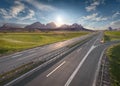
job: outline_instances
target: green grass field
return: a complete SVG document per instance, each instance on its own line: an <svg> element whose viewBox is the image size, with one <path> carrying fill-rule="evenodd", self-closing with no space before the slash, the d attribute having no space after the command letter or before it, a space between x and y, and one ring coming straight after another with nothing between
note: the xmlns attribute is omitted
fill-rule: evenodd
<svg viewBox="0 0 120 86"><path fill-rule="evenodd" d="M112 86L120 86L120 44L118 45L116 45L109 48L107 52L107 56L109 57L110 65L110 71L112 82Z"/></svg>
<svg viewBox="0 0 120 86"><path fill-rule="evenodd" d="M104 40L105 41L120 40L120 31L105 31Z"/></svg>
<svg viewBox="0 0 120 86"><path fill-rule="evenodd" d="M120 86L120 44L116 44L118 45L111 46L107 51L107 55L109 59L110 63L110 67L109 70L110 68L110 73L112 81L112 86ZM106 31L104 36L104 40L107 41L120 40L120 31Z"/></svg>
<svg viewBox="0 0 120 86"><path fill-rule="evenodd" d="M39 46L48 44L52 43L66 40L76 37L88 34L90 32L41 32L39 33L0 33L0 54L3 54L15 52L30 48Z"/></svg>

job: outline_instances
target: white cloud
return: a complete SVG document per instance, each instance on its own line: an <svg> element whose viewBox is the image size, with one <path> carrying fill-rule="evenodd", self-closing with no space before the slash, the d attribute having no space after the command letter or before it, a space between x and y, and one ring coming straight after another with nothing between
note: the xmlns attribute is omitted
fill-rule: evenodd
<svg viewBox="0 0 120 86"><path fill-rule="evenodd" d="M28 10L28 14L27 15L23 17L23 16L20 17L18 16L20 12L24 12L25 14L25 8L26 8L24 4L19 1L15 1L14 3L14 7L13 5L9 10L7 9L0 9L0 13L4 19L10 19L14 18L20 20L24 20L29 19L33 20L37 19L32 17L36 14L35 13L33 10L29 9Z"/></svg>
<svg viewBox="0 0 120 86"><path fill-rule="evenodd" d="M110 26L114 28L120 28L120 19L112 22L111 22Z"/></svg>
<svg viewBox="0 0 120 86"><path fill-rule="evenodd" d="M0 9L0 13L3 18L8 19L13 17L10 15L9 15L8 11L4 9Z"/></svg>
<svg viewBox="0 0 120 86"><path fill-rule="evenodd" d="M24 3L23 5L21 2L17 1L15 1L15 4L12 8L11 6L10 14L14 17L15 17L21 12L25 9Z"/></svg>
<svg viewBox="0 0 120 86"><path fill-rule="evenodd" d="M93 13L92 15L84 16L83 18L84 20L97 21L103 21L109 19L107 17L103 17L98 15L98 13Z"/></svg>
<svg viewBox="0 0 120 86"><path fill-rule="evenodd" d="M92 20L90 19L96 18L96 17L98 14L99 13L94 13L94 14L83 17L83 19L88 20Z"/></svg>
<svg viewBox="0 0 120 86"><path fill-rule="evenodd" d="M26 2L32 5L38 9L44 11L55 11L56 9L56 8L50 5L44 4L39 2L35 0L26 0Z"/></svg>
<svg viewBox="0 0 120 86"><path fill-rule="evenodd" d="M7 9L0 9L0 14L1 14L3 18L8 19L14 18L18 16L17 15L25 9L25 8L24 4L19 1L15 1L14 3L14 7L13 5L9 10Z"/></svg>
<svg viewBox="0 0 120 86"><path fill-rule="evenodd" d="M109 23L104 26L105 30L106 29L109 27L111 27L115 29L116 28L120 28L120 19L118 20L116 20Z"/></svg>
<svg viewBox="0 0 120 86"><path fill-rule="evenodd" d="M36 13L32 10L29 10L29 14L24 17L20 17L19 19L21 20L32 19L30 20L35 20L37 19L33 18L35 14Z"/></svg>
<svg viewBox="0 0 120 86"><path fill-rule="evenodd" d="M112 18L116 18L116 17L120 16L120 12L118 11L112 15Z"/></svg>
<svg viewBox="0 0 120 86"><path fill-rule="evenodd" d="M0 14L2 15L6 15L7 13L7 11L3 9L0 9Z"/></svg>
<svg viewBox="0 0 120 86"><path fill-rule="evenodd" d="M94 30L97 28L93 26L97 23L95 22L90 22L83 25L85 26L83 27Z"/></svg>
<svg viewBox="0 0 120 86"><path fill-rule="evenodd" d="M97 1L96 1L92 3L91 2L90 6L85 7L85 8L88 12L91 11L96 10L96 7L101 3Z"/></svg>

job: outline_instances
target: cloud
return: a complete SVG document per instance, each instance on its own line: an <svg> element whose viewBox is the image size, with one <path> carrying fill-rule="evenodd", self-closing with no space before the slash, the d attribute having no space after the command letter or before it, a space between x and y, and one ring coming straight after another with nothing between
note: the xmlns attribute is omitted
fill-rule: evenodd
<svg viewBox="0 0 120 86"><path fill-rule="evenodd" d="M25 9L25 8L24 4L18 1L15 1L15 5L13 7L12 6L10 11L12 12L10 12L13 17L15 17L21 12Z"/></svg>
<svg viewBox="0 0 120 86"><path fill-rule="evenodd" d="M26 8L24 4L19 1L15 1L13 6L11 7L9 8L11 9L2 9L1 7L0 12L0 13L4 19L10 19L14 18L20 20L24 20L29 19L34 20L36 19L32 17L36 14L35 13L33 10L27 8L27 9ZM27 11L28 9L28 12L26 16L21 15L23 16L19 16L19 13L24 12L25 12L25 8Z"/></svg>
<svg viewBox="0 0 120 86"><path fill-rule="evenodd" d="M56 8L50 5L44 4L35 0L26 0L26 2L32 5L38 9L44 11L55 11L56 9Z"/></svg>
<svg viewBox="0 0 120 86"><path fill-rule="evenodd" d="M36 20L36 18L33 18L35 14L35 12L34 11L29 9L29 11L28 15L24 16L26 17L21 17L18 19L22 20L31 19L32 20Z"/></svg>
<svg viewBox="0 0 120 86"><path fill-rule="evenodd" d="M115 21L114 21L110 23L110 26L114 28L120 28L120 19Z"/></svg>
<svg viewBox="0 0 120 86"><path fill-rule="evenodd" d="M96 8L99 4L100 6L100 2L96 1L92 3L91 2L90 6L85 7L86 11L89 11L87 12L92 11L96 10Z"/></svg>
<svg viewBox="0 0 120 86"><path fill-rule="evenodd" d="M96 22L91 22L84 24L84 27L90 29L95 30L96 27L95 26Z"/></svg>
<svg viewBox="0 0 120 86"><path fill-rule="evenodd" d="M1 8L0 11L1 16L6 19L12 18L11 14L10 16L7 10Z"/></svg>
<svg viewBox="0 0 120 86"><path fill-rule="evenodd" d="M14 18L21 12L25 9L25 5L19 1L15 1L14 3L14 7L13 5L10 9L2 9L1 7L0 12L0 14L4 17L2 18L9 19Z"/></svg>
<svg viewBox="0 0 120 86"><path fill-rule="evenodd" d="M94 14L83 17L84 20L93 20L93 18L97 18L95 17L99 14L98 13L94 13Z"/></svg>
<svg viewBox="0 0 120 86"><path fill-rule="evenodd" d="M104 28L107 29L109 27L111 27L115 29L116 28L120 28L120 19L113 21L105 25Z"/></svg>
<svg viewBox="0 0 120 86"><path fill-rule="evenodd" d="M98 13L94 13L91 15L85 16L84 15L83 20L96 21L104 21L108 19L107 17L99 16Z"/></svg>
<svg viewBox="0 0 120 86"><path fill-rule="evenodd" d="M112 18L116 18L116 17L120 16L120 12L118 11L112 15Z"/></svg>

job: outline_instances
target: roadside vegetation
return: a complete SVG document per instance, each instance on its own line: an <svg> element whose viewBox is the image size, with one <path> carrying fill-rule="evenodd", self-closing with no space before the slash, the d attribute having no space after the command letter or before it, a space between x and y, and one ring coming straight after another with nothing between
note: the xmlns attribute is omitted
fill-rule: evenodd
<svg viewBox="0 0 120 86"><path fill-rule="evenodd" d="M31 33L0 33L0 55L19 51L26 49L35 47L44 45L57 42L66 40L76 37L88 34L90 32L71 32L65 31L67 32L47 32Z"/></svg>
<svg viewBox="0 0 120 86"><path fill-rule="evenodd" d="M112 86L120 86L120 44L116 44L118 45L114 45L109 48L108 47L107 53L106 53L108 58L109 58L110 66L109 70L110 68L110 72L112 83L111 82ZM106 31L104 36L104 40L107 41L120 40L120 31Z"/></svg>
<svg viewBox="0 0 120 86"><path fill-rule="evenodd" d="M107 55L109 59L110 63L110 73L112 81L112 86L120 86L120 44L116 45L115 45L109 48L107 52Z"/></svg>
<svg viewBox="0 0 120 86"><path fill-rule="evenodd" d="M111 41L116 40L120 40L120 31L105 31L104 37L104 41Z"/></svg>

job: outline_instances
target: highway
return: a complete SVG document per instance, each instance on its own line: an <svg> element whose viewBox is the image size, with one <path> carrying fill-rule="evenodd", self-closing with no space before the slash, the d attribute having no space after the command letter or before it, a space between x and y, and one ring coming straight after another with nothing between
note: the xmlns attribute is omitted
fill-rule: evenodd
<svg viewBox="0 0 120 86"><path fill-rule="evenodd" d="M76 43L89 37L93 35L94 34L88 34L90 35L86 35L81 37L74 38L66 41L60 42L55 43L47 45L41 47L37 47L32 49L30 49L23 51L19 52L9 55L0 57L0 74L4 73L20 66L36 59L37 58L43 59L45 57L50 57L51 55L55 55L54 54L62 51L63 52L69 49L66 47L66 46Z"/></svg>
<svg viewBox="0 0 120 86"><path fill-rule="evenodd" d="M92 36L88 41L83 44L82 44L70 53L62 57L60 58L62 59L57 59L53 61L39 69L34 68L37 70L29 74L29 72L28 71L28 75L23 75L24 77L22 78L18 77L18 78L4 85L5 86L96 86L96 80L98 71L100 64L99 64L104 53L106 48L115 43L116 43L120 42L120 41L119 41L104 43L99 42L102 40L103 36L103 32L100 32L93 36L91 35L85 36L83 38L79 38L71 39L75 41L74 42L70 40L62 42L59 43L63 43L65 42L64 46L58 47L59 48L54 47L58 50L55 50L49 51L50 53L45 54L47 58L48 57L51 55L54 55L60 52L62 53L68 51L69 49L67 46L66 42L71 43L68 45L76 43L83 39L85 39L90 36ZM34 57L32 58L34 59L39 57L37 56L33 56L37 54L34 53L39 53L37 52L33 52L34 49L40 49L43 47L40 47L36 48L24 51L22 52L27 52L27 51L31 53L30 55L34 55L31 57L28 54L28 57L24 59L24 57L21 58L28 61L30 60L28 59ZM56 46L57 43L56 43L48 45L44 46L43 46L45 50L50 49L47 47ZM15 58L20 59L18 54L18 57L15 57ZM7 60L5 61L11 61L11 59ZM14 54L13 53L13 57L14 59ZM38 51L41 53L43 52ZM42 58L41 56L40 58ZM26 54L27 56L27 53ZM4 61L3 62L4 64Z"/></svg>
<svg viewBox="0 0 120 86"><path fill-rule="evenodd" d="M31 75L19 81L14 83L13 86L93 86L96 72L98 66L99 60L102 55L105 48L109 46L109 44L101 44L100 42L102 38L103 34L103 33L100 32L89 41L86 43L80 46L75 50L66 56L62 59L61 60L57 60L54 62L35 72Z"/></svg>

